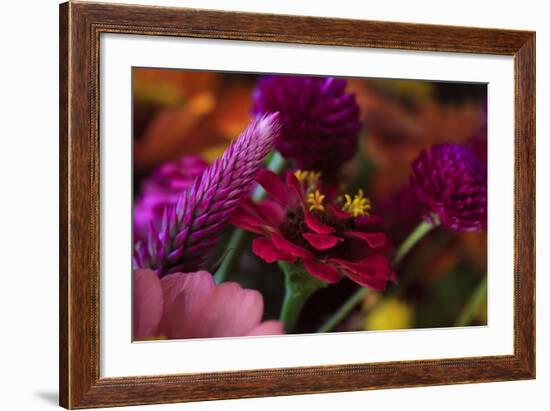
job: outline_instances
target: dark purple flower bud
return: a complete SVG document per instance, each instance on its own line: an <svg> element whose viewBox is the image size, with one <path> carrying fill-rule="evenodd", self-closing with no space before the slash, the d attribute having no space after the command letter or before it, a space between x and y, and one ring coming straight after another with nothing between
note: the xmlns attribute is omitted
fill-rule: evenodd
<svg viewBox="0 0 550 411"><path fill-rule="evenodd" d="M269 112L279 112L282 125L281 135L276 143L276 147L284 157L295 160L296 168L322 172L323 178L333 179L342 165L353 157L357 149L357 139L361 124L359 117L359 108L353 94L345 92L346 80L327 77L269 76L259 80L253 96L254 100L253 112L258 115Z"/></svg>
<svg viewBox="0 0 550 411"><path fill-rule="evenodd" d="M433 145L429 150L425 150L412 164L412 171L411 185L417 199L425 208L425 218L430 221L438 219L441 224L457 231L478 231L487 226L487 173L486 168L474 155L471 151L459 145L453 144Z"/></svg>
<svg viewBox="0 0 550 411"><path fill-rule="evenodd" d="M191 186L196 177L200 176L209 165L198 156L183 156L177 160L165 163L154 171L143 183L140 195L134 206L134 227L135 241L146 240L149 226L152 223L156 229L160 229L160 225L165 207L170 206L175 206L180 195Z"/></svg>
<svg viewBox="0 0 550 411"><path fill-rule="evenodd" d="M240 203L241 199L249 194L258 173L263 166L264 157L273 149L273 144L279 134L280 126L277 114L270 114L253 121L234 143L227 148L222 157L218 159L195 180L191 187L180 195L176 204L165 208L159 230L151 224L147 241L136 245L134 255L134 268L149 268L155 270L161 277L170 273L196 271L204 261L207 254L215 245L230 216Z"/></svg>

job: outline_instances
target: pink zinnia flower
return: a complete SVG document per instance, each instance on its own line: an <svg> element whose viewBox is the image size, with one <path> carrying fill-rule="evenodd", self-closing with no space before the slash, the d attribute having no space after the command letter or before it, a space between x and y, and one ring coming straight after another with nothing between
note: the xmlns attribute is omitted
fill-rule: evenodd
<svg viewBox="0 0 550 411"><path fill-rule="evenodd" d="M183 156L176 160L165 163L155 170L142 184L141 193L134 206L134 231L136 235L136 240L146 240L149 227L151 223L158 230L160 227L164 210L168 206L175 206L179 198L183 192L190 188L196 178L200 176L208 167L207 163L197 156Z"/></svg>
<svg viewBox="0 0 550 411"><path fill-rule="evenodd" d="M161 338L174 339L265 335L283 334L282 322L272 320L262 322L263 308L263 299L260 293L254 290L244 289L237 283L229 282L216 286L212 275L204 270L191 273L174 273L160 279L154 271L147 269L138 269L133 272L134 289L133 328L134 339L141 340Z"/></svg>
<svg viewBox="0 0 550 411"><path fill-rule="evenodd" d="M380 290L385 289L387 282L395 278L387 253L393 248L382 229L382 220L377 216L369 215L370 203L361 191L354 197L346 195L345 199L330 199L318 189L318 173L298 171L294 174L288 172L285 183L271 171L263 170L258 177L258 181L272 198L256 204L249 199L243 201L230 220L231 224L261 235L253 240L252 249L257 256L269 263L281 260L295 264L302 264L308 273L328 283L335 283L345 276L362 286Z"/></svg>

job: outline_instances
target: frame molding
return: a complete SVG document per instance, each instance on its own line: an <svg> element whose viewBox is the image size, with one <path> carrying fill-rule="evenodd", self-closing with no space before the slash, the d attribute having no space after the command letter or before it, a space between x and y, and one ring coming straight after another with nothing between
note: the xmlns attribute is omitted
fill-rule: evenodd
<svg viewBox="0 0 550 411"><path fill-rule="evenodd" d="M69 409L268 396L512 380L535 378L535 32L277 15L71 1L60 5L60 235L60 369L59 373L60 405ZM99 229L99 50L101 33L116 33L187 37L433 51L493 54L513 56L515 67L515 122L514 355L503 356L347 365L171 375L147 377L100 378L99 361Z"/></svg>

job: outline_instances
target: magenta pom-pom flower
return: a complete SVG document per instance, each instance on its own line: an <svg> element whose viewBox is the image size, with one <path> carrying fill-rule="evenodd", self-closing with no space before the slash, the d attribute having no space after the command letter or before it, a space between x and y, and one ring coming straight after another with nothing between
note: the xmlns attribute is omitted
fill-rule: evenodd
<svg viewBox="0 0 550 411"><path fill-rule="evenodd" d="M441 225L449 227L457 231L479 231L487 225L487 173L486 168L467 148L454 144L442 144L433 146L428 150L423 151L417 159L412 163L412 172L411 185L417 199L426 210L425 218L432 223L436 219Z"/></svg>
<svg viewBox="0 0 550 411"><path fill-rule="evenodd" d="M283 334L282 322L271 320L262 322L264 307L262 295L256 290L244 289L237 283L229 282L216 286L212 274L205 271L200 271L189 273L175 273L159 279L157 273L148 269L133 270L134 313L133 317L134 325L133 329L134 339L141 340L164 338L171 339L223 337Z"/></svg>
<svg viewBox="0 0 550 411"><path fill-rule="evenodd" d="M279 112L282 125L281 136L275 145L284 157L294 160L297 168L302 169L321 171L326 179L333 178L343 163L351 159L357 151L357 138L361 125L359 117L359 109L354 95L345 91L347 80L330 77L269 76L260 78L253 95L254 103L253 112L259 115L269 112Z"/></svg>
<svg viewBox="0 0 550 411"><path fill-rule="evenodd" d="M247 195L252 187L257 174L262 167L264 158L272 149L280 128L277 113L263 116L253 121L232 145L224 153L222 157L218 159L194 181L191 187L182 194L175 205L164 209L161 226L158 230L150 224L147 241L136 245L134 255L134 268L151 268L161 276L175 272L189 272L198 269L204 261L207 253L215 245L223 228L243 197Z"/></svg>
<svg viewBox="0 0 550 411"><path fill-rule="evenodd" d="M311 275L328 283L335 283L345 276L362 286L380 290L385 289L387 282L394 279L391 263L387 255L393 248L383 230L381 218L369 214L370 202L361 191L355 196L346 195L342 198L331 198L321 192L318 173L299 171L295 173L288 172L284 182L271 171L265 169L258 175L258 181L271 197L258 204L246 198L229 220L232 224L259 235L252 243L252 251L267 263L282 261L292 264L300 264Z"/></svg>
<svg viewBox="0 0 550 411"><path fill-rule="evenodd" d="M182 192L190 188L194 180L204 172L209 165L198 156L184 156L176 160L165 163L155 170L143 183L140 195L134 206L134 230L136 237L135 241L147 239L147 231L151 223L158 229L159 229L165 207L175 205Z"/></svg>

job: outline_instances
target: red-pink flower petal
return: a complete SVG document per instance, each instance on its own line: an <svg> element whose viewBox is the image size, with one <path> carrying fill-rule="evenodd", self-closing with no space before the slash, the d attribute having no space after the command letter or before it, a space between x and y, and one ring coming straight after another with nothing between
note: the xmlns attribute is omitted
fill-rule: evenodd
<svg viewBox="0 0 550 411"><path fill-rule="evenodd" d="M282 322L273 320L269 320L261 323L246 334L249 336L272 335L277 335L284 334L284 327Z"/></svg>
<svg viewBox="0 0 550 411"><path fill-rule="evenodd" d="M321 234L329 234L334 232L335 228L322 223L312 214L308 211L305 212L305 220L306 224L310 229L316 233Z"/></svg>
<svg viewBox="0 0 550 411"><path fill-rule="evenodd" d="M260 234L268 232L272 232L281 224L284 217L284 211L282 207L274 201L266 200L259 204L254 203L250 198L243 198L238 208L230 217L230 223L236 226L255 233Z"/></svg>
<svg viewBox="0 0 550 411"><path fill-rule="evenodd" d="M329 261L340 266L344 274L363 287L369 287L380 291L385 289L388 281L391 280L393 273L390 261L386 256L378 255L367 257L357 262L352 262L339 259L331 259Z"/></svg>
<svg viewBox="0 0 550 411"><path fill-rule="evenodd" d="M267 169L261 170L255 180L264 188L264 190L268 193L275 199L284 205L288 204L293 200L293 196L288 187L284 185L279 176L272 171Z"/></svg>
<svg viewBox="0 0 550 411"><path fill-rule="evenodd" d="M262 215L269 223L272 227L279 227L282 223L284 219L285 212L282 206L278 203L272 200L266 199L257 205L257 208L259 208Z"/></svg>
<svg viewBox="0 0 550 411"><path fill-rule="evenodd" d="M381 217L377 215L372 214L368 216L360 216L354 219L354 224L357 230L366 231L381 230L384 225L384 221Z"/></svg>
<svg viewBox="0 0 550 411"><path fill-rule="evenodd" d="M341 220L346 220L352 218L352 216L348 213L329 203L326 207L328 213L332 215L334 217Z"/></svg>
<svg viewBox="0 0 550 411"><path fill-rule="evenodd" d="M309 259L314 258L313 254L309 251L293 243L282 236L278 234L274 233L271 238L276 247L286 252L295 257L305 259Z"/></svg>
<svg viewBox="0 0 550 411"><path fill-rule="evenodd" d="M147 269L139 269L133 271L133 331L134 339L139 340L155 338L159 336L159 328L163 311L163 293L158 275L154 271Z"/></svg>
<svg viewBox="0 0 550 411"><path fill-rule="evenodd" d="M260 257L263 260L268 263L272 263L281 260L293 263L297 258L285 251L280 249L275 246L271 240L263 237L258 237L253 240L252 245L252 250L256 256Z"/></svg>
<svg viewBox="0 0 550 411"><path fill-rule="evenodd" d="M231 216L229 220L230 224L245 230L258 234L262 234L266 231L263 227L265 223L263 219L254 214L249 213L245 208L239 207Z"/></svg>
<svg viewBox="0 0 550 411"><path fill-rule="evenodd" d="M308 242L311 246L318 250L326 250L332 248L339 242L343 241L343 238L331 235L322 234L306 233L301 234Z"/></svg>
<svg viewBox="0 0 550 411"><path fill-rule="evenodd" d="M295 194L300 200L302 204L305 204L305 200L302 187L300 182L295 175L291 171L287 171L286 176L286 182L287 186L291 188Z"/></svg>
<svg viewBox="0 0 550 411"><path fill-rule="evenodd" d="M304 260L304 266L307 271L312 275L316 277L329 283L333 283L338 282L341 278L337 269L325 263L322 263L316 260Z"/></svg>
<svg viewBox="0 0 550 411"><path fill-rule="evenodd" d="M371 248L377 248L382 246L386 244L387 238L385 234L381 232L368 233L364 232L357 231L353 231L345 231L344 234L351 237L366 241Z"/></svg>

